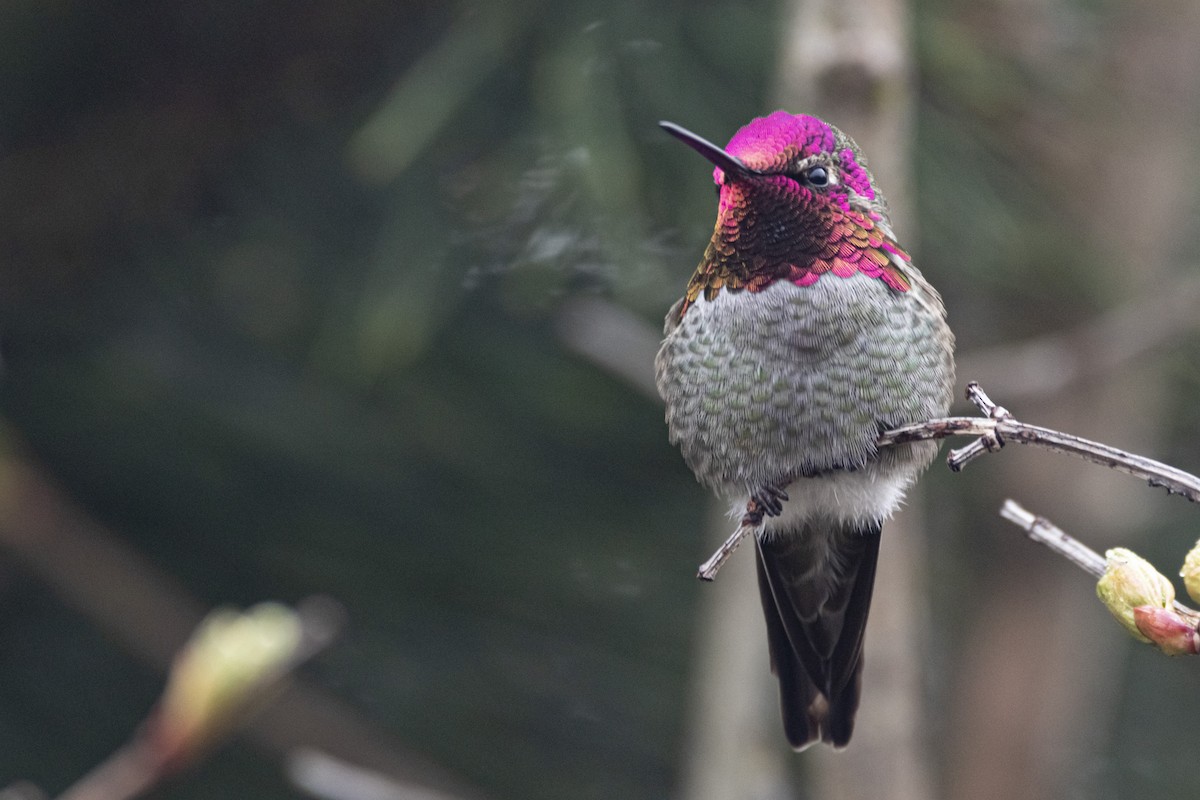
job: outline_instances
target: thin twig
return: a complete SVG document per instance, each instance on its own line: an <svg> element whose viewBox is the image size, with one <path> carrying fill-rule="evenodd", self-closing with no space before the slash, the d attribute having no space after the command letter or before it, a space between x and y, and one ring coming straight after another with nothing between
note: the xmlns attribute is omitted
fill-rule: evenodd
<svg viewBox="0 0 1200 800"><path fill-rule="evenodd" d="M755 524L744 521L699 568L697 577L707 582L713 581L718 571L738 547L745 536L756 535L762 530L762 523Z"/></svg>
<svg viewBox="0 0 1200 800"><path fill-rule="evenodd" d="M1032 513L1011 499L1006 499L1000 510L1000 516L1026 531L1030 539L1044 545L1078 566L1084 571L1097 579L1104 575L1106 568L1106 559L1095 551L1071 536L1044 517ZM1174 600L1174 610L1194 625L1200 621L1200 612Z"/></svg>
<svg viewBox="0 0 1200 800"><path fill-rule="evenodd" d="M985 453L999 451L1008 441L1039 446L1077 456L1146 480L1151 487L1163 487L1170 494L1178 494L1193 502L1200 502L1200 478L1170 465L1104 444L1054 430L1018 422L1007 409L995 404L977 383L970 382L965 393L985 416L940 418L906 425L884 432L877 441L878 446L887 447L920 441L937 440L954 436L976 436L976 441L950 452L946 463L952 471L958 472L971 461ZM714 580L717 572L745 537L760 530L762 525L748 526L746 517L742 524L700 568L698 577L706 581ZM1088 571L1094 571L1093 567L1077 562ZM1103 571L1103 558L1099 569Z"/></svg>
<svg viewBox="0 0 1200 800"><path fill-rule="evenodd" d="M1010 441L1043 447L1074 455L1146 480L1151 487L1163 487L1170 494L1179 494L1194 502L1200 502L1200 478L1169 465L1104 444L1054 430L1019 422L1001 408L993 406L976 383L968 385L968 395L987 413L1001 416L941 418L903 426L886 432L879 437L878 445L885 446L964 435L995 437L998 447L981 445L968 456L963 455L970 447L952 451L948 464L952 470L958 471L973 458L983 452L992 452Z"/></svg>
<svg viewBox="0 0 1200 800"><path fill-rule="evenodd" d="M1044 545L1078 566L1083 570L1098 579L1104 574L1106 563L1105 558L1078 540L1073 538L1045 518L1035 515L1011 499L1007 499L1000 510L1000 516L1024 529L1032 540Z"/></svg>
<svg viewBox="0 0 1200 800"><path fill-rule="evenodd" d="M105 760L59 796L56 800L129 800L145 793L160 780L162 773L160 761L150 745L143 737L128 743Z"/></svg>

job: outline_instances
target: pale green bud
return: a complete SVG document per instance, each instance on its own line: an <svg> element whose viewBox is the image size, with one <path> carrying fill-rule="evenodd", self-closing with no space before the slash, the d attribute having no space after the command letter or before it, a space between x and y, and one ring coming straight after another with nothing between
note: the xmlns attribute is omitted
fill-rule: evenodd
<svg viewBox="0 0 1200 800"><path fill-rule="evenodd" d="M1185 558L1180 574L1183 579L1187 593L1193 601L1200 603L1200 542L1199 540Z"/></svg>
<svg viewBox="0 0 1200 800"><path fill-rule="evenodd" d="M1115 618L1137 639L1148 643L1152 641L1139 630L1134 617L1134 609L1140 606L1151 606L1169 610L1172 606L1175 595L1172 583L1149 563L1128 549L1114 548L1106 551L1106 570L1097 583L1097 594Z"/></svg>
<svg viewBox="0 0 1200 800"><path fill-rule="evenodd" d="M262 603L242 613L226 609L216 610L205 619L176 658L158 710L156 733L157 743L165 759L176 760L206 744L234 718L262 688L282 674L295 659L302 637L302 626L296 611L276 603Z"/></svg>

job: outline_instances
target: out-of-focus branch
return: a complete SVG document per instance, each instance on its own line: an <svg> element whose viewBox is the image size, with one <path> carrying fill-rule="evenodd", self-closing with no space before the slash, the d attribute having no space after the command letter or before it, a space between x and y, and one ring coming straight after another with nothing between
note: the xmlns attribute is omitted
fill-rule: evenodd
<svg viewBox="0 0 1200 800"><path fill-rule="evenodd" d="M1052 396L1083 380L1100 378L1175 341L1182 335L1200 327L1200 273L1191 268L1169 282L1159 281L1139 295L1075 328L1049 334L1022 342L1009 342L968 352L958 357L959 372L980 377L991 385L1003 385L1010 400Z"/></svg>
<svg viewBox="0 0 1200 800"><path fill-rule="evenodd" d="M202 604L78 508L34 466L13 454L0 452L0 544L27 570L52 588L63 601L112 635L140 659L164 671L205 614ZM283 755L300 746L318 749L396 778L400 782L434 788L446 795L461 798L481 798L483 793L407 748L334 696L288 676L281 680L277 698L261 710L247 728L250 738L265 749Z"/></svg>
<svg viewBox="0 0 1200 800"><path fill-rule="evenodd" d="M780 35L781 53L774 94L779 106L793 112L815 114L850 134L868 156L873 174L889 201L889 217L904 242L915 242L920 226L913 197L913 154L917 98L911 0L795 0L789 2ZM889 533L875 578L875 598L888 597L887 603L874 602L864 648L864 703L859 713L853 746L837 755L822 748L811 760L807 794L825 797L888 797L892 800L927 800L936 793L927 742L913 731L924 730L922 633L928 619L925 588L927 535L921 520L925 508L920 494L913 494L903 512L889 523Z"/></svg>
<svg viewBox="0 0 1200 800"><path fill-rule="evenodd" d="M377 184L386 184L406 169L450 121L454 113L465 104L493 70L503 63L505 52L520 35L523 27L536 17L533 9L514 4L482 4L458 20L455 26L411 67L350 141L348 155L351 165L364 180Z"/></svg>
<svg viewBox="0 0 1200 800"><path fill-rule="evenodd" d="M579 298L566 303L559 311L555 321L556 330L560 338L570 349L619 379L643 395L657 402L661 402L655 386L654 359L662 338L653 327L627 309L614 303L597 298Z"/></svg>
<svg viewBox="0 0 1200 800"><path fill-rule="evenodd" d="M1186 333L1200 328L1200 273L1190 269L1165 286L1161 284L1079 326L1020 342L1009 342L962 353L957 356L958 373L984 377L990 385L1003 385L1010 400L1052 396L1083 380L1099 378L1164 347ZM656 399L651 365L661 337L651 325L619 305L597 298L570 301L560 310L556 326L562 340L570 348L649 397Z"/></svg>
<svg viewBox="0 0 1200 800"><path fill-rule="evenodd" d="M332 757L327 754L307 749L300 749L289 756L287 763L287 772L292 782L313 797L323 800L456 800L454 798L427 787L402 783L393 778Z"/></svg>
<svg viewBox="0 0 1200 800"><path fill-rule="evenodd" d="M294 610L277 603L263 603L244 613L221 608L209 615L174 661L167 687L155 708L128 743L62 793L58 800L131 800L200 759L271 698L280 681L331 642L341 623L342 609L330 600L312 599Z"/></svg>

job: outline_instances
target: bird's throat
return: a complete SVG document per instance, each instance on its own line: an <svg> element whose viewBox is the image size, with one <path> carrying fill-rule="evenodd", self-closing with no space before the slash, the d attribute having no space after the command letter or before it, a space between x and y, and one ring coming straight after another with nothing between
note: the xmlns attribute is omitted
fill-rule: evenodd
<svg viewBox="0 0 1200 800"><path fill-rule="evenodd" d="M716 227L702 260L687 287L680 315L701 295L711 301L721 290L759 292L779 280L788 280L799 286L809 286L826 275L844 279L860 273L882 281L896 292L906 292L911 285L903 270L910 257L876 225L870 214L813 194L789 181L790 186L780 183L748 187L744 184L723 185Z"/></svg>

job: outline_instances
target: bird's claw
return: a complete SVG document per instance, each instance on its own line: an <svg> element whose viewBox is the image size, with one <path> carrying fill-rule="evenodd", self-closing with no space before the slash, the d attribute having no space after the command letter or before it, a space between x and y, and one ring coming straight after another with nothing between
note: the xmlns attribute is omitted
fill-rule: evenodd
<svg viewBox="0 0 1200 800"><path fill-rule="evenodd" d="M741 524L757 526L761 524L763 517L772 517L779 516L782 512L784 503L789 499L787 493L781 488L774 486L768 486L752 493L747 505L746 512Z"/></svg>

